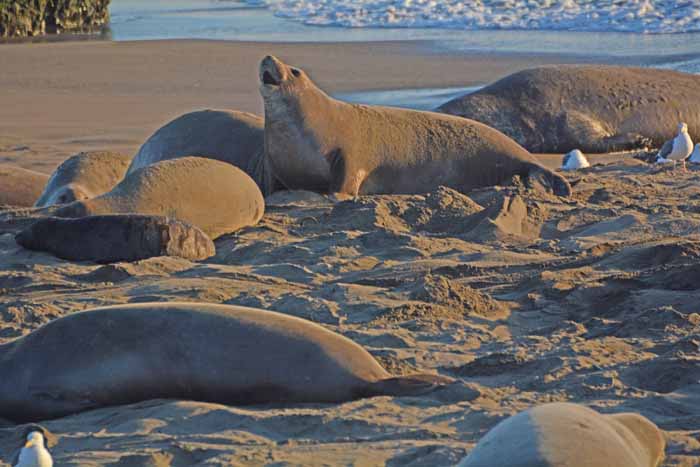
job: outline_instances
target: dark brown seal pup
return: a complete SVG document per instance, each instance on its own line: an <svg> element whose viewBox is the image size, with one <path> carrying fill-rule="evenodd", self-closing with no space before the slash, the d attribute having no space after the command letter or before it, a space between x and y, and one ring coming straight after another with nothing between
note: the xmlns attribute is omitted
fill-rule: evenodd
<svg viewBox="0 0 700 467"><path fill-rule="evenodd" d="M84 218L70 219L51 217L39 220L18 234L15 239L20 245L28 249L49 252L60 258L75 261L92 261L100 263L123 261L133 261L158 256L176 256L195 261L209 258L215 254L214 242L201 230L183 222L165 217L125 214L119 215L89 216Z"/></svg>
<svg viewBox="0 0 700 467"><path fill-rule="evenodd" d="M657 467L664 457L665 443L664 437L656 425L644 417L635 413L603 415L584 406L568 403L551 403L532 408L506 419L490 430L458 467Z"/></svg>
<svg viewBox="0 0 700 467"><path fill-rule="evenodd" d="M438 111L477 120L500 130L532 152L565 153L574 149L593 153L642 148L646 146L660 147L665 141L674 137L679 122L687 122L692 139L700 139L700 76L673 71L647 68L589 65L560 65L529 69L512 74L476 92L455 99L439 107Z"/></svg>
<svg viewBox="0 0 700 467"><path fill-rule="evenodd" d="M229 163L243 170L257 182L262 192L266 195L274 191L274 181L264 159L264 120L256 115L240 111L208 109L185 114L171 121L156 131L141 147L131 163L127 173L132 173L138 169L161 161L190 156L209 158Z"/></svg>
<svg viewBox="0 0 700 467"><path fill-rule="evenodd" d="M41 194L44 187L49 179L48 175L19 167L10 165L0 165L0 205L20 207L32 207Z"/></svg>
<svg viewBox="0 0 700 467"><path fill-rule="evenodd" d="M91 199L109 191L123 179L130 162L130 157L118 153L103 151L93 151L80 153L69 158L59 165L50 178L41 196L35 203L35 207L44 207L59 204L66 204L78 200Z"/></svg>
<svg viewBox="0 0 700 467"><path fill-rule="evenodd" d="M126 404L156 398L185 399L228 404L322 402L338 402L378 395L418 395L426 393L452 380L434 375L422 375L391 377L365 349L348 339L306 320L270 311L236 306L193 303L145 303L107 307L77 313L52 321L28 335L0 347L0 416L19 422L47 419L105 406Z"/></svg>
<svg viewBox="0 0 700 467"><path fill-rule="evenodd" d="M393 108L350 104L331 98L316 86L302 70L285 64L275 57L267 56L260 65L260 89L265 105L265 146L266 156L276 178L289 189L303 189L325 192L335 192L352 195L365 194L423 193L437 189L441 185L465 192L481 187L507 183L513 176L534 177L561 196L568 196L572 189L563 177L536 163L530 154L514 141L498 131L478 122L442 114Z"/></svg>
<svg viewBox="0 0 700 467"><path fill-rule="evenodd" d="M185 157L156 163L144 167L131 173L109 192L91 200L77 201L52 212L56 217L83 217L92 215L133 213L169 217L186 222L199 228L213 239L246 226L255 225L264 214L264 199L258 186L244 171L230 164L211 159L192 157Z"/></svg>

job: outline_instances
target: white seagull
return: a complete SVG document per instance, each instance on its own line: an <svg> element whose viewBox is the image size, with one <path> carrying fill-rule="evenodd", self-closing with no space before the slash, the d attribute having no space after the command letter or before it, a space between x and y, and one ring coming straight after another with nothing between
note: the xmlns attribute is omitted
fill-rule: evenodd
<svg viewBox="0 0 700 467"><path fill-rule="evenodd" d="M53 461L50 454L44 445L44 436L39 431L33 431L28 434L26 443L22 449L19 455L18 461L15 467L53 467Z"/></svg>
<svg viewBox="0 0 700 467"><path fill-rule="evenodd" d="M586 168L590 167L590 163L581 151L576 148L568 153L564 156L561 169L564 170L574 170L579 169Z"/></svg>
<svg viewBox="0 0 700 467"><path fill-rule="evenodd" d="M688 162L696 164L700 164L700 143L696 143L695 147L688 160Z"/></svg>
<svg viewBox="0 0 700 467"><path fill-rule="evenodd" d="M685 164L693 149L693 143L688 132L688 128L686 123L680 123L678 126L678 135L664 144L657 155L657 163L664 163L670 161L676 162L677 161L682 161L684 171L685 169Z"/></svg>

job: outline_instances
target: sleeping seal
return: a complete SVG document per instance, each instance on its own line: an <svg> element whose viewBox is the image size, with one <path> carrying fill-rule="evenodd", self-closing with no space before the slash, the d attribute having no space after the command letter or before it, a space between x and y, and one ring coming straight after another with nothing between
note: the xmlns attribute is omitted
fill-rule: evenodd
<svg viewBox="0 0 700 467"><path fill-rule="evenodd" d="M688 123L691 137L700 140L700 76L673 71L647 68L589 65L561 65L529 69L512 74L476 92L454 99L439 107L438 111L477 120L500 130L532 152L564 153L577 148L584 152L599 153L642 148L646 146L659 147L667 140L674 137L677 124L681 121Z"/></svg>
<svg viewBox="0 0 700 467"><path fill-rule="evenodd" d="M264 156L264 120L256 115L244 112L212 109L187 113L171 121L156 131L141 147L129 166L127 173L132 173L138 169L161 161L190 156L194 156L213 159L231 164L243 170L257 182L264 194L272 193L274 183L271 174L265 165Z"/></svg>
<svg viewBox="0 0 700 467"><path fill-rule="evenodd" d="M35 204L36 208L59 204L66 204L78 200L84 200L93 198L109 191L119 182L123 179L130 162L130 157L117 153L101 151L103 152L83 152L66 159L52 174L42 194Z"/></svg>
<svg viewBox="0 0 700 467"><path fill-rule="evenodd" d="M260 67L260 90L265 105L265 146L266 156L276 178L289 189L300 189L348 194L408 194L432 191L442 185L464 192L477 188L506 183L514 176L534 177L558 195L568 196L572 189L563 177L538 164L527 151L502 133L478 122L442 114L394 108L349 104L332 98L319 89L302 70L285 64L275 57L269 56L262 60Z"/></svg>
<svg viewBox="0 0 700 467"><path fill-rule="evenodd" d="M169 398L229 404L323 402L330 403L380 395L421 395L452 380L435 375L390 376L365 349L348 339L309 321L275 312L237 306L194 303L144 303L106 307L77 313L52 321L28 335L0 347L0 416L19 422L46 419L106 406L127 404L150 399Z"/></svg>
<svg viewBox="0 0 700 467"><path fill-rule="evenodd" d="M657 467L664 457L665 440L657 426L644 417L635 413L604 415L580 405L568 403L550 403L524 411L501 422L486 434L458 467Z"/></svg>
<svg viewBox="0 0 700 467"><path fill-rule="evenodd" d="M194 261L206 259L216 254L213 241L199 229L180 221L157 216L146 216L134 214L115 214L71 219L51 217L38 220L22 231L15 237L18 244L27 249L49 252L60 258L75 261L92 261L100 263L106 263L122 261L135 261L156 256L176 256Z"/></svg>
<svg viewBox="0 0 700 467"><path fill-rule="evenodd" d="M199 228L213 239L246 226L254 225L262 218L264 211L264 200L258 186L246 173L232 165L212 159L187 157L155 163L134 171L110 191L96 198L74 202L52 212L55 217L81 217L103 214L137 214L163 216L183 221Z"/></svg>

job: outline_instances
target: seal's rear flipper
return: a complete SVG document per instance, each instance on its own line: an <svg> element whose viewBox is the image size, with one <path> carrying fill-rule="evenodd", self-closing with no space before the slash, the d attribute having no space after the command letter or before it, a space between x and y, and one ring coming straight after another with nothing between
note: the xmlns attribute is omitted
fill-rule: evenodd
<svg viewBox="0 0 700 467"><path fill-rule="evenodd" d="M400 376L384 379L371 384L369 390L370 395L409 396L416 396L423 395L450 384L455 381L451 378L429 374L415 374L417 375Z"/></svg>
<svg viewBox="0 0 700 467"><path fill-rule="evenodd" d="M543 167L535 165L528 174L528 184L531 188L534 183L538 183L544 187L552 191L556 196L569 197L572 192L571 186L567 180L563 176Z"/></svg>

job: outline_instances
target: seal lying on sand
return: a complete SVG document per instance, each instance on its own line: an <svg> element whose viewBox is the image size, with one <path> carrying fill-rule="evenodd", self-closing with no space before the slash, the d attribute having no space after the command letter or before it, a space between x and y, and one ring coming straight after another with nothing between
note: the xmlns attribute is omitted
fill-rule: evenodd
<svg viewBox="0 0 700 467"><path fill-rule="evenodd" d="M536 68L514 73L478 91L455 99L439 107L438 111L477 120L500 130L532 152L564 153L577 148L585 152L599 153L642 148L646 146L660 147L665 141L673 137L679 121L687 121L692 138L700 139L700 76L659 69L590 65L562 65Z"/></svg>
<svg viewBox="0 0 700 467"><path fill-rule="evenodd" d="M170 122L155 132L141 147L129 166L128 173L132 173L140 168L165 160L191 156L210 158L231 164L243 170L257 182L264 194L272 193L274 183L269 168L265 167L264 148L264 120L259 116L244 112L224 110L203 110L185 114Z"/></svg>
<svg viewBox="0 0 700 467"><path fill-rule="evenodd" d="M51 217L39 220L16 236L16 241L25 248L33 250L47 251L62 259L77 261L94 261L100 263L106 263L120 261L133 261L158 256L176 256L195 261L209 258L215 254L215 246L211 239L199 229L183 222L162 217L131 214L90 216L84 218L70 219Z"/></svg>
<svg viewBox="0 0 700 467"><path fill-rule="evenodd" d="M313 402L337 402L378 395L418 395L426 393L451 380L440 376L424 375L391 377L365 349L344 337L306 320L274 312L237 306L185 303L146 303L107 307L73 314L53 321L28 335L0 347L0 416L19 422L51 418L104 406L125 404L156 398L185 399L230 404Z"/></svg>
<svg viewBox="0 0 700 467"><path fill-rule="evenodd" d="M260 89L265 105L265 146L266 156L276 178L289 189L301 189L349 194L407 194L429 192L442 185L464 192L481 187L506 183L515 175L536 178L559 195L568 196L572 189L563 177L537 164L529 153L515 142L498 131L477 122L441 114L402 109L351 104L332 99L317 87L302 70L289 66L271 55L262 60L260 68Z"/></svg>
<svg viewBox="0 0 700 467"><path fill-rule="evenodd" d="M122 214L133 213L168 217L186 222L199 228L214 239L224 234L233 232L245 226L254 225L262 218L264 211L264 200L258 186L245 172L229 164L211 159L188 157L160 162L134 171L109 192L89 200L75 202L53 211L53 215L59 217L81 217L104 214Z"/></svg>
<svg viewBox="0 0 700 467"><path fill-rule="evenodd" d="M82 152L67 159L53 172L40 198L35 203L35 207L44 207L52 205L70 203L74 201L90 199L109 191L119 182L123 179L130 162L130 157L121 154L110 152Z"/></svg>
<svg viewBox="0 0 700 467"><path fill-rule="evenodd" d="M604 415L580 405L568 403L552 403L533 408L506 419L490 430L458 467L657 467L664 457L665 441L659 429L645 417L634 413Z"/></svg>
<svg viewBox="0 0 700 467"><path fill-rule="evenodd" d="M18 167L10 165L2 165L0 168L0 205L20 207L26 207L33 206L35 202L40 195L49 178L48 175Z"/></svg>

